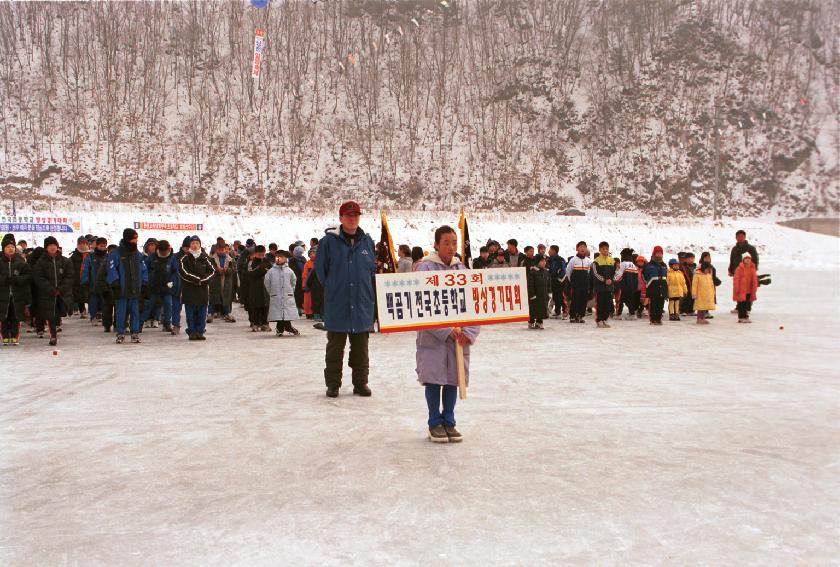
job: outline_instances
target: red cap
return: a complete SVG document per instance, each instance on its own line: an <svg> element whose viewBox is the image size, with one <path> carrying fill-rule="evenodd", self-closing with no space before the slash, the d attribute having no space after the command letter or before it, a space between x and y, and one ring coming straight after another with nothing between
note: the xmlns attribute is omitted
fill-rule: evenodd
<svg viewBox="0 0 840 567"><path fill-rule="evenodd" d="M653 255L663 255L663 248L660 246L655 246L653 250L652 256Z"/></svg>
<svg viewBox="0 0 840 567"><path fill-rule="evenodd" d="M354 201L347 201L341 205L339 211L339 215L350 215L354 214L361 215L362 213L361 209L359 204Z"/></svg>

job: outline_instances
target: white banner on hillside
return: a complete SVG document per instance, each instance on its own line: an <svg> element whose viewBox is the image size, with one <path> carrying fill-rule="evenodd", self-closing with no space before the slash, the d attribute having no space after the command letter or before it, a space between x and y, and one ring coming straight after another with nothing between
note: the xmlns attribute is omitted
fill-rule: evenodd
<svg viewBox="0 0 840 567"><path fill-rule="evenodd" d="M496 324L527 321L529 317L526 272L524 268L506 268L481 270L423 271L408 273L376 274L376 292L380 329L381 333L412 331L461 326Z"/></svg>
<svg viewBox="0 0 840 567"><path fill-rule="evenodd" d="M264 33L262 29L257 28L255 32L255 37L253 57L252 68L252 77L256 79L259 77L261 66L261 59L264 42Z"/></svg>

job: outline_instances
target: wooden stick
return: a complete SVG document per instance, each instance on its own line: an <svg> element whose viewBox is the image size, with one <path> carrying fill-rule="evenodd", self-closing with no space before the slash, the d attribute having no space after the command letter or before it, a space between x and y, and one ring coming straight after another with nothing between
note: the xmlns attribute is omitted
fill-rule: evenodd
<svg viewBox="0 0 840 567"><path fill-rule="evenodd" d="M462 400L466 399L466 390L467 390L465 374L465 366L463 346L456 339L455 343L456 349L456 359L459 395L460 399Z"/></svg>

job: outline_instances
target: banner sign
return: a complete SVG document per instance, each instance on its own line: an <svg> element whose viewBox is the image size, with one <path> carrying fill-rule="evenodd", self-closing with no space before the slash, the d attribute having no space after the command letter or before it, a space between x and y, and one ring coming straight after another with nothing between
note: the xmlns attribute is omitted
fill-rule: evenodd
<svg viewBox="0 0 840 567"><path fill-rule="evenodd" d="M409 273L376 274L376 295L380 329L381 333L413 331L460 326L486 325L528 321L529 315L526 272L524 268L506 268L481 270L421 271Z"/></svg>
<svg viewBox="0 0 840 567"><path fill-rule="evenodd" d="M252 71L252 78L258 78L260 73L261 63L261 58L264 42L264 33L262 29L257 28L255 32L254 50L253 54Z"/></svg>
<svg viewBox="0 0 840 567"><path fill-rule="evenodd" d="M0 217L0 232L54 233L70 233L80 230L80 222L76 221L72 221L66 217L39 215L9 216L4 215Z"/></svg>
<svg viewBox="0 0 840 567"><path fill-rule="evenodd" d="M134 230L160 230L183 231L203 231L203 224L199 223L173 223L151 222L134 222Z"/></svg>

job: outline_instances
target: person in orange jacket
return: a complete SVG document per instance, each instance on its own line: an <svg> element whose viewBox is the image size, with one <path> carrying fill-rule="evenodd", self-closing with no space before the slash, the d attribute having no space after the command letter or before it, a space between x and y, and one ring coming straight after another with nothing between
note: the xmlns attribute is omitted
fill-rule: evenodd
<svg viewBox="0 0 840 567"><path fill-rule="evenodd" d="M735 270L733 277L733 300L737 302L738 318L738 323L751 323L749 316L752 304L757 298L758 280L756 267L752 260L752 255L748 252L743 254L741 262Z"/></svg>

